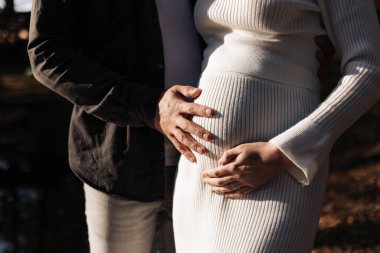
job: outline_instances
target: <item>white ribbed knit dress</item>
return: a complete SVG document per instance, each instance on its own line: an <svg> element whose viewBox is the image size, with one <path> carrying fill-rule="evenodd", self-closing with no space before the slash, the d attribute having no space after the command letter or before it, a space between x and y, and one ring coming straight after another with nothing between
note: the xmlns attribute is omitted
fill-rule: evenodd
<svg viewBox="0 0 380 253"><path fill-rule="evenodd" d="M314 0L198 0L195 10L196 27L208 44L204 54L203 72L198 86L204 90L197 102L214 108L218 113L214 118L193 118L195 122L215 134L215 139L210 142L201 141L211 152L205 156L197 155L197 164L191 164L183 156L180 160L175 190L173 216L177 253L241 253L246 252L269 253L287 253L310 252L312 248L325 189L328 166L328 154L334 142L350 125L380 99L380 30L371 0L325 0L322 7ZM295 166L279 175L266 185L241 199L228 199L211 192L211 188L201 182L201 171L217 168L217 162L223 152L240 144L259 141L269 141L276 145L294 162ZM314 56L316 52L315 36L325 33L322 23L322 17L342 57L342 68L343 76L336 88L322 104L319 99L319 82L316 75L318 64Z"/></svg>

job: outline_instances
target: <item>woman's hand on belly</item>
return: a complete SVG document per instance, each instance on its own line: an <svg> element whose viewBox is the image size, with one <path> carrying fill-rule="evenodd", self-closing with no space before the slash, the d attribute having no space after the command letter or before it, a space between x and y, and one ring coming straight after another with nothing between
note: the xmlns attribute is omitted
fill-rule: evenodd
<svg viewBox="0 0 380 253"><path fill-rule="evenodd" d="M238 198L250 193L260 187L264 185L270 181L282 171L292 166L293 164L276 146L269 142L257 142L255 143L249 143L240 145L225 152L217 164L221 165L217 168L203 172L202 176L204 182L212 186L212 191L216 193L221 194L228 198Z"/></svg>

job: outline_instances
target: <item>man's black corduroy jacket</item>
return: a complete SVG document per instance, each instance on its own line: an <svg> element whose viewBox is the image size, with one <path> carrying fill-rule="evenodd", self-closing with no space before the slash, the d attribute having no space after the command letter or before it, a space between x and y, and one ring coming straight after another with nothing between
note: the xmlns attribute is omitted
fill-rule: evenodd
<svg viewBox="0 0 380 253"><path fill-rule="evenodd" d="M91 186L106 192L141 201L151 201L159 199L163 196L164 159L163 138L153 127L153 120L158 100L163 90L163 62L161 38L155 4L154 0L35 0L31 17L31 26L28 50L34 75L41 83L67 99L74 104L69 135L69 162L74 173Z"/></svg>

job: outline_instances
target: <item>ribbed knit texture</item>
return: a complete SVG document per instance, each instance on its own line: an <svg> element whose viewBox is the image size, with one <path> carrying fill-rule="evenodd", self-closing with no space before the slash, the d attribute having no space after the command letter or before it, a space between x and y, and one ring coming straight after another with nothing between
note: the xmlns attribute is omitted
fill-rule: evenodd
<svg viewBox="0 0 380 253"><path fill-rule="evenodd" d="M302 177L296 176L299 172L292 173L302 184L307 185L311 182L321 163L328 159L328 154L337 138L380 99L380 31L378 21L372 1L368 0L357 1L353 0L318 0L322 4L323 15L333 41L341 55L341 68L343 75L336 88L324 102L310 115L295 126L272 139L271 142L278 146L302 171ZM309 144L307 149L299 148L305 143Z"/></svg>
<svg viewBox="0 0 380 253"><path fill-rule="evenodd" d="M311 251L324 194L328 169L328 154L334 142L350 125L380 99L380 60L380 30L371 0L326 0L321 12L316 0L198 0L195 12L196 26L208 45L204 53L203 72L199 85L203 90L201 97L195 101L217 109L217 116L211 119L195 117L194 121L215 134L216 138L210 143L201 141L211 152L207 155L197 157L197 164L191 164L184 157L180 160L175 192L173 214L177 253L241 253L245 252L270 253L302 253ZM211 188L201 182L201 172L217 167L217 161L224 151L240 144L254 141L269 141L278 146L294 163L294 167L282 173L265 186L241 199L229 200L211 192ZM327 99L320 104L318 79L316 73L318 66L314 56L316 51L314 36L325 33L321 25L322 15L342 59L342 71L344 75L337 87Z"/></svg>
<svg viewBox="0 0 380 253"><path fill-rule="evenodd" d="M209 154L197 157L197 164L190 164L184 157L180 160L174 199L174 226L177 252L223 253L238 252L310 252L314 238L321 204L322 204L328 166L322 167L310 187L303 187L287 173L283 173L261 189L241 199L230 200L211 192L211 187L202 183L200 175L202 171L217 167L217 161L225 150L243 143L266 141L289 128L307 115L319 105L318 93L307 89L240 74L222 73L203 74L199 85L203 92L197 102L217 109L218 113L213 119L196 117L192 120L214 133L216 137L211 143L200 141L210 150Z"/></svg>

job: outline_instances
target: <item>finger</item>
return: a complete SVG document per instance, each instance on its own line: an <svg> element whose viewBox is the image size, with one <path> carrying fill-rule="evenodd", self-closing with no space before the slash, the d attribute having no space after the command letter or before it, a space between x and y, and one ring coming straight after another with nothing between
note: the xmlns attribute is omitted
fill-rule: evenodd
<svg viewBox="0 0 380 253"><path fill-rule="evenodd" d="M241 187L241 188L237 190L234 192L224 194L224 195L226 198L235 199L240 198L254 191L255 189L251 187Z"/></svg>
<svg viewBox="0 0 380 253"><path fill-rule="evenodd" d="M202 180L203 182L208 184L209 185L214 187L218 187L225 186L225 185L233 183L239 180L240 178L240 176L235 176L236 175L232 176L228 176L221 178L214 178L204 177Z"/></svg>
<svg viewBox="0 0 380 253"><path fill-rule="evenodd" d="M209 107L197 104L196 103L182 102L183 103L179 104L179 109L180 113L181 113L193 116L208 117L212 117L214 113L213 109Z"/></svg>
<svg viewBox="0 0 380 253"><path fill-rule="evenodd" d="M221 158L219 159L218 164L221 165L225 165L230 162L234 160L240 153L239 149L237 147L226 151L225 151Z"/></svg>
<svg viewBox="0 0 380 253"><path fill-rule="evenodd" d="M199 143L190 135L181 129L180 128L176 128L173 133L176 139L182 144L188 148L189 148L199 153L200 154L204 154L207 150L204 146Z"/></svg>
<svg viewBox="0 0 380 253"><path fill-rule="evenodd" d="M194 99L198 97L199 97L202 92L202 90L201 89L190 86L182 85L175 85L171 88L173 92L182 96Z"/></svg>
<svg viewBox="0 0 380 253"><path fill-rule="evenodd" d="M184 119L178 120L176 122L177 126L186 132L194 135L198 137L207 141L209 141L211 140L213 136L212 133L209 132L203 128L191 121L183 118Z"/></svg>
<svg viewBox="0 0 380 253"><path fill-rule="evenodd" d="M320 50L322 50L327 57L327 58L331 58L327 56L331 56L335 54L335 50L334 46L328 36L324 35L320 35L322 36L317 36L315 39L316 44L319 46Z"/></svg>
<svg viewBox="0 0 380 253"><path fill-rule="evenodd" d="M212 192L219 194L223 194L234 193L236 192L243 187L246 187L240 182L233 182L235 183L231 183L222 187L214 187L212 188Z"/></svg>
<svg viewBox="0 0 380 253"><path fill-rule="evenodd" d="M184 145L179 142L174 136L175 135L172 135L168 136L169 140L173 143L174 147L183 155L191 162L194 163L196 162L196 158L192 152L191 152L189 148L188 148Z"/></svg>
<svg viewBox="0 0 380 253"><path fill-rule="evenodd" d="M205 178L207 177L212 178L216 178L223 177L225 176L234 174L236 172L238 165L234 164L228 164L228 165L216 168L217 169L208 170L202 173L202 177Z"/></svg>

